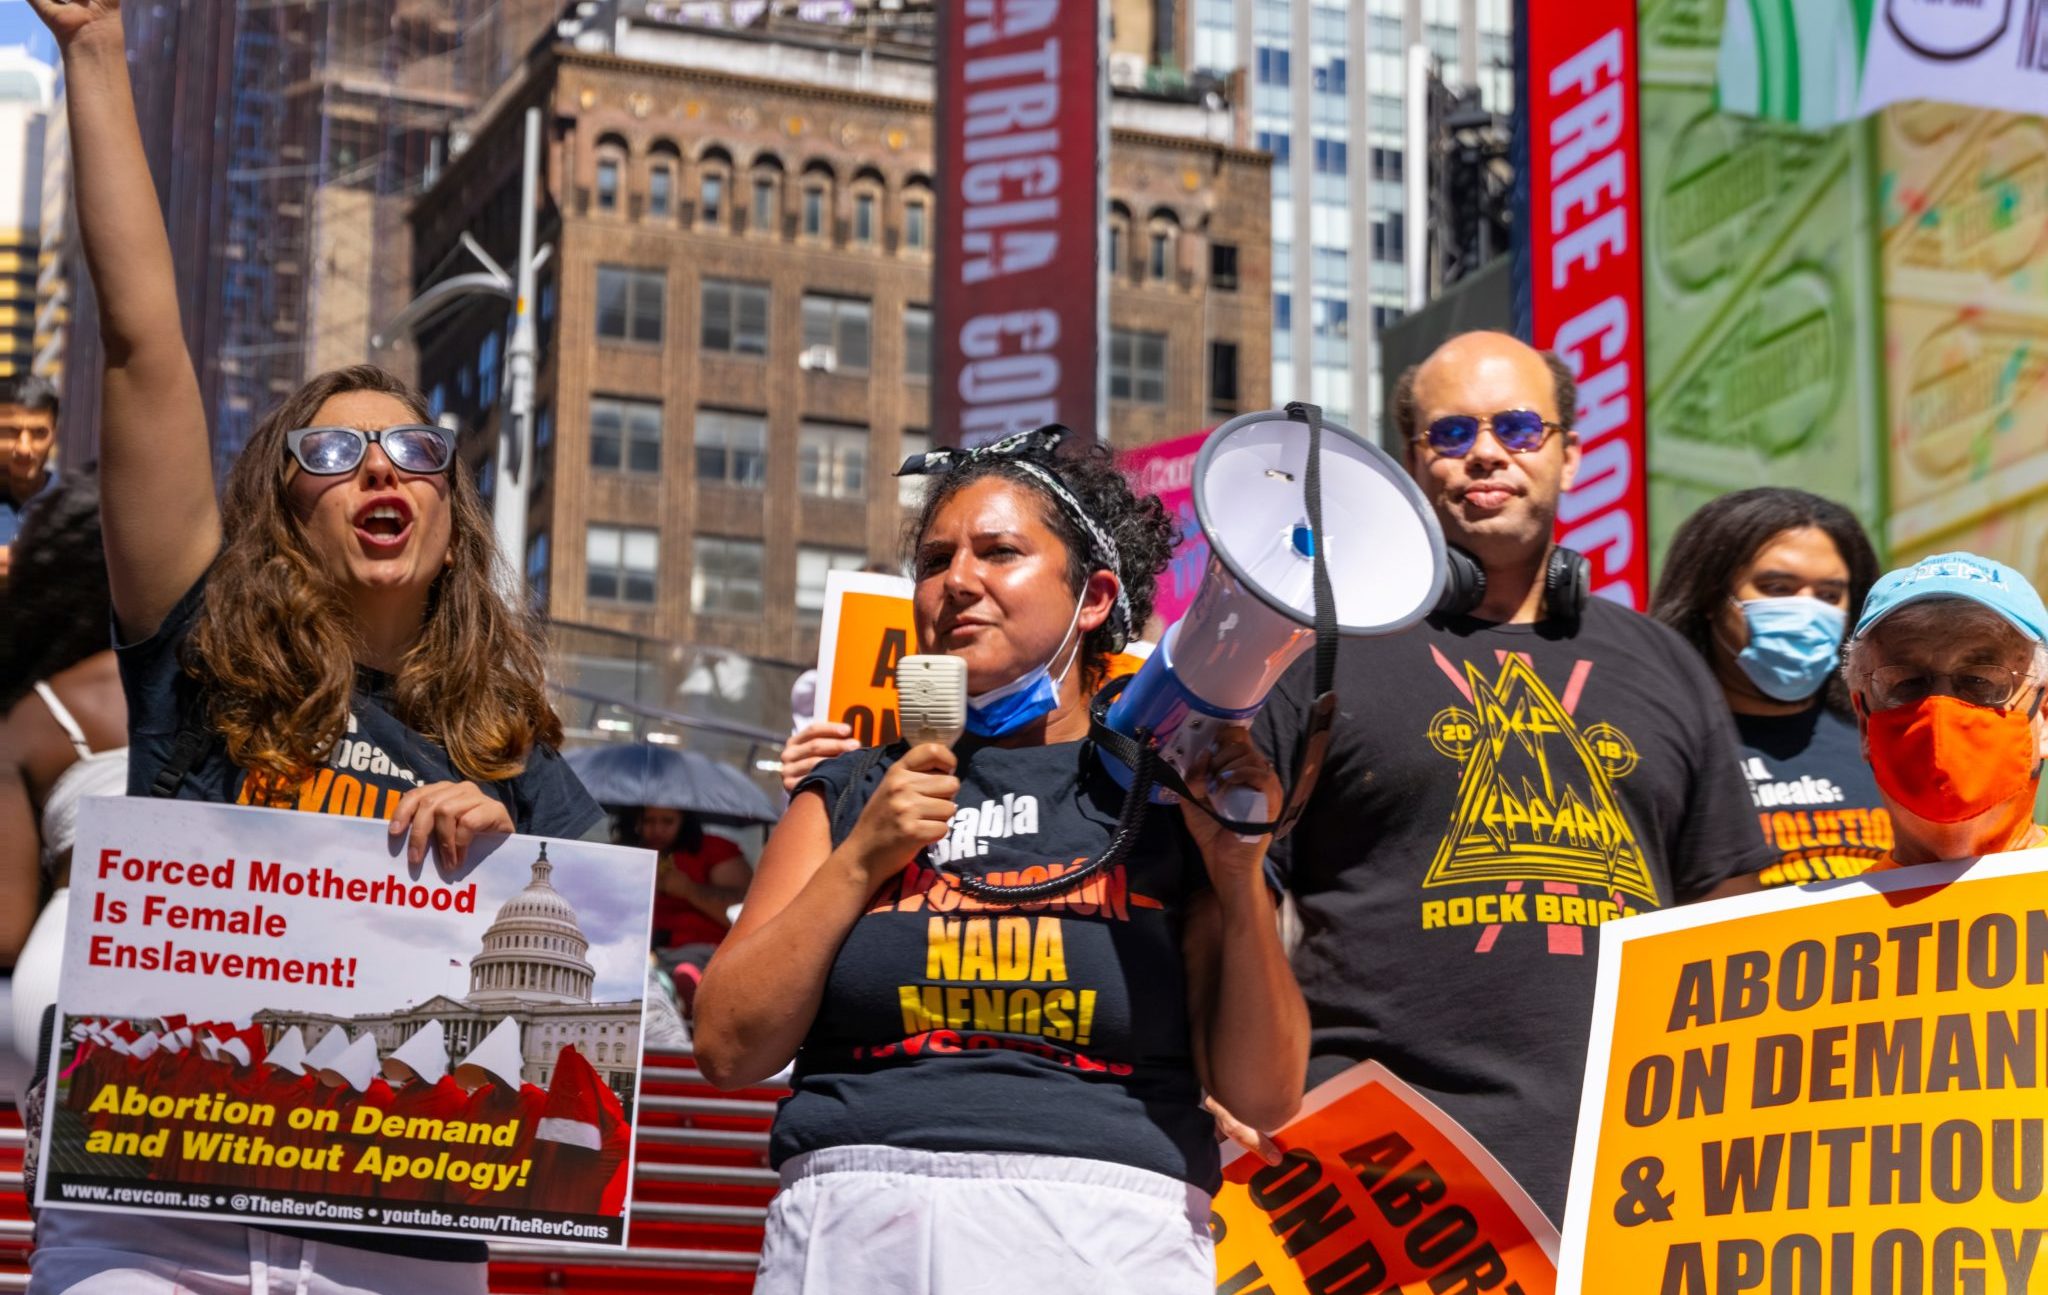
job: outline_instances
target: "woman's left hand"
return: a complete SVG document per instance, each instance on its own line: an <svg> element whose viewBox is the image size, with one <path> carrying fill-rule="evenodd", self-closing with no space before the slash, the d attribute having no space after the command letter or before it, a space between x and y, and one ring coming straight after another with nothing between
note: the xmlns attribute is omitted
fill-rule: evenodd
<svg viewBox="0 0 2048 1295"><path fill-rule="evenodd" d="M409 866L419 866L431 841L444 872L459 872L470 843L478 834L509 834L517 830L506 807L473 782L436 782L404 793L390 821L390 833L394 836L409 832L407 855Z"/></svg>
<svg viewBox="0 0 2048 1295"><path fill-rule="evenodd" d="M1243 727L1224 728L1213 746L1185 778L1190 791L1216 809L1242 821L1269 821L1276 817L1283 802L1278 776ZM1196 805L1184 803L1181 808L1188 830L1200 849L1213 881L1220 885L1247 872L1258 875L1270 837L1264 834L1248 840L1229 830ZM1223 792L1248 788L1258 793L1256 812L1234 814L1216 802Z"/></svg>

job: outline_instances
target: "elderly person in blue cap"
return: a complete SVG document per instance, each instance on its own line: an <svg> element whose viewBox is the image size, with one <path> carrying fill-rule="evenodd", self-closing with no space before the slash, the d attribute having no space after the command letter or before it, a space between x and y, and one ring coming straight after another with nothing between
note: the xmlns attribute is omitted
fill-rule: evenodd
<svg viewBox="0 0 2048 1295"><path fill-rule="evenodd" d="M2048 834L2032 818L2048 735L2043 716L2044 686L2048 686L2048 611L2031 583L2012 567L1972 554L1950 552L1887 574L1873 586L1844 656L1844 673L1854 701L1867 758L1893 818L1896 838L1891 856L1877 868L1965 859L2048 844Z"/></svg>

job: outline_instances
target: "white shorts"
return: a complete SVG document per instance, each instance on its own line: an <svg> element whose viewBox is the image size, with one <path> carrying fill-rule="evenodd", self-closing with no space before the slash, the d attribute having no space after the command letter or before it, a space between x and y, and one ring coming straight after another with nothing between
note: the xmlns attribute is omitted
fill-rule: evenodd
<svg viewBox="0 0 2048 1295"><path fill-rule="evenodd" d="M850 1146L797 1155L782 1167L782 1189L770 1203L756 1295L1039 1295L1053 1289L1096 1295L1213 1295L1215 1284L1209 1194L1181 1181L1137 1168L1090 1159L1014 1154L928 1152L880 1146Z"/></svg>
<svg viewBox="0 0 2048 1295"><path fill-rule="evenodd" d="M31 1254L30 1295L484 1295L488 1287L486 1264L442 1262L368 1251L346 1244L347 1232L333 1232L333 1240L306 1240L228 1223L200 1219L118 1214L51 1208L38 1213L36 1247Z"/></svg>

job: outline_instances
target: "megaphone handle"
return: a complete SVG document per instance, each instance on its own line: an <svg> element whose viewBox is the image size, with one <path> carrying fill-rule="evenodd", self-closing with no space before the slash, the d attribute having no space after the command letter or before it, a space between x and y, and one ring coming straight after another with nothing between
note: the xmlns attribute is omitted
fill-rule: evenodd
<svg viewBox="0 0 2048 1295"><path fill-rule="evenodd" d="M1248 786L1235 786L1220 789L1211 797L1216 810L1221 817L1240 823L1262 822L1268 810L1265 794L1257 788ZM1259 836L1238 834L1238 839L1247 843L1255 843Z"/></svg>

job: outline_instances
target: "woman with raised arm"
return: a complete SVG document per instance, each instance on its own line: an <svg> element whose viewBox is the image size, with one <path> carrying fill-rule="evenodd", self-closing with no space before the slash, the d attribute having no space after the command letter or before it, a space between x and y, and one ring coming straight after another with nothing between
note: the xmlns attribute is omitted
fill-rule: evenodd
<svg viewBox="0 0 2048 1295"><path fill-rule="evenodd" d="M1156 498L1136 498L1104 448L1060 455L1054 428L970 452L936 451L905 467L938 474L913 529L914 617L921 651L963 658L970 698L963 741L840 754L807 774L765 848L746 906L707 970L697 1000L697 1062L722 1087L753 1085L795 1060L793 1094L778 1110L770 1148L784 1187L771 1206L757 1289L761 1294L1140 1291L1211 1295L1215 1279L1207 1223L1220 1160L1204 1091L1249 1125L1277 1129L1299 1106L1307 1057L1306 1011L1284 956L1262 867L1267 837L1238 837L1197 808L1133 805L1087 744L1091 703L1114 653L1145 620L1176 532ZM1278 779L1241 730L1228 735L1189 781L1198 796L1220 782L1256 788L1277 813Z"/></svg>
<svg viewBox="0 0 2048 1295"><path fill-rule="evenodd" d="M544 694L541 646L528 617L494 587L495 539L474 484L456 461L452 434L432 425L419 395L384 371L364 365L316 376L262 422L228 474L224 509L215 507L205 415L179 323L173 265L134 114L118 0L31 0L63 51L79 232L97 294L106 365L101 433L105 545L129 722L131 793L387 818L414 865L432 848L443 868L458 869L476 835L518 831L560 837L600 832L604 816L554 751L562 729ZM485 1246L365 1232L311 1231L47 1209L39 1217L31 1289L139 1292L262 1290L269 1273L294 1273L299 1292L484 1292Z"/></svg>

